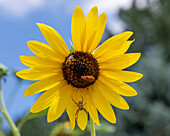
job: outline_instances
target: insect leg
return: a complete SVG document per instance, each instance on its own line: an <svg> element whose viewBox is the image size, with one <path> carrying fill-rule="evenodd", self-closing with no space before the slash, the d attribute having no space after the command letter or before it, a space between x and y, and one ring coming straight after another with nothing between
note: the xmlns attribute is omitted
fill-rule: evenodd
<svg viewBox="0 0 170 136"><path fill-rule="evenodd" d="M73 102L77 105L79 104L77 103L76 102L72 97Z"/></svg>
<svg viewBox="0 0 170 136"><path fill-rule="evenodd" d="M83 104L83 97L81 95L82 101L81 103Z"/></svg>
<svg viewBox="0 0 170 136"><path fill-rule="evenodd" d="M87 102L83 105L83 106L87 104Z"/></svg>
<svg viewBox="0 0 170 136"><path fill-rule="evenodd" d="M78 108L75 115L77 121L78 117L79 110Z"/></svg>
<svg viewBox="0 0 170 136"><path fill-rule="evenodd" d="M86 113L88 116L88 113L86 109L84 107L83 109Z"/></svg>

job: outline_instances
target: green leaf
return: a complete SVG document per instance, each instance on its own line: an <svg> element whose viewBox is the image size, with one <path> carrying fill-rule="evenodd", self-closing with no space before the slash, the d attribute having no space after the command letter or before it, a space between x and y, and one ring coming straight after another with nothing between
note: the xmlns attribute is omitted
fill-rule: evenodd
<svg viewBox="0 0 170 136"><path fill-rule="evenodd" d="M71 53L75 52L75 48L74 48L72 43L70 39L71 48L70 53Z"/></svg>
<svg viewBox="0 0 170 136"><path fill-rule="evenodd" d="M19 129L21 129L24 123L29 120L32 119L36 118L47 115L48 109L46 109L37 113L31 113L31 112L26 115L21 121L18 126Z"/></svg>
<svg viewBox="0 0 170 136"><path fill-rule="evenodd" d="M37 113L31 113L31 111L28 115L27 113L27 116L24 118L31 119L43 116L47 115L48 109L41 111Z"/></svg>

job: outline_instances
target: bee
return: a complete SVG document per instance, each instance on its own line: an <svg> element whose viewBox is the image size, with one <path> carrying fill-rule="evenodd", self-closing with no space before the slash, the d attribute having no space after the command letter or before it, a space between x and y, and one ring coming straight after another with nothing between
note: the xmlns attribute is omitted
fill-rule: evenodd
<svg viewBox="0 0 170 136"><path fill-rule="evenodd" d="M72 55L74 54L70 55L66 61L66 65L70 65L68 64L72 61L77 61L74 59L74 55Z"/></svg>
<svg viewBox="0 0 170 136"><path fill-rule="evenodd" d="M66 65L62 66L61 69L62 69L70 65L70 62L75 61L77 60L74 59L74 55L73 54L69 56L66 61Z"/></svg>
<svg viewBox="0 0 170 136"><path fill-rule="evenodd" d="M78 114L80 110L84 110L88 116L88 114L87 110L82 106L87 105L85 104L87 103L83 104L83 97L81 96L82 97L82 101L80 101L77 103L72 97L73 102L77 105L78 108L75 115L77 121L78 117Z"/></svg>
<svg viewBox="0 0 170 136"><path fill-rule="evenodd" d="M95 77L91 76L81 76L81 80L82 79L89 82L94 82L95 81Z"/></svg>

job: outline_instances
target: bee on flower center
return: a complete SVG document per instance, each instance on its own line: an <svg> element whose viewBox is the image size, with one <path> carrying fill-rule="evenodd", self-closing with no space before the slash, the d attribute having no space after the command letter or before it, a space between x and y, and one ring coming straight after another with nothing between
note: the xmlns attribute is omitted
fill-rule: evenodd
<svg viewBox="0 0 170 136"><path fill-rule="evenodd" d="M68 66L69 66L69 63L70 65L72 61L77 61L74 59L74 55L70 55L66 61L66 64L60 68L62 69Z"/></svg>
<svg viewBox="0 0 170 136"><path fill-rule="evenodd" d="M66 61L66 65L69 65L71 61L77 61L74 59L74 55L73 54L69 56L69 57Z"/></svg>

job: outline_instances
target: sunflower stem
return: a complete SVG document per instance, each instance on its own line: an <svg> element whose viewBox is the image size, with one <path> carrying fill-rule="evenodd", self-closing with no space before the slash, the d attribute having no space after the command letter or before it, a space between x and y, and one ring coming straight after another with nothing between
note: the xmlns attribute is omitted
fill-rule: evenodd
<svg viewBox="0 0 170 136"><path fill-rule="evenodd" d="M96 136L95 130L95 126L93 121L91 117L90 118L91 130L91 136Z"/></svg>
<svg viewBox="0 0 170 136"><path fill-rule="evenodd" d="M12 132L14 136L21 136L19 130L18 129L12 120L7 110L4 102L2 89L1 86L1 78L2 78L0 75L0 98L1 110L0 110L3 115L5 116L5 118L8 122L11 128Z"/></svg>

